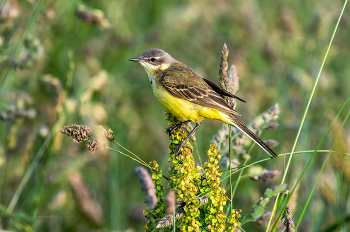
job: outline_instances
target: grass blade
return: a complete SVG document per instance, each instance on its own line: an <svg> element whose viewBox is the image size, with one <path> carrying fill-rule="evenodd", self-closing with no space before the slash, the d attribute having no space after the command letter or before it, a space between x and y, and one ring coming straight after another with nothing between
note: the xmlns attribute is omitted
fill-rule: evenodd
<svg viewBox="0 0 350 232"><path fill-rule="evenodd" d="M286 167L286 170L283 176L281 183L284 183L291 161L292 160L294 151L299 138L300 134L302 128L310 105L314 94L321 74L330 49L337 30L340 20L342 16L348 0L345 0L343 7L338 18L338 20L335 27L329 43L325 54L319 71L315 82L312 91L310 95L309 100L304 113L298 132L293 146L291 154ZM271 224L272 218L271 216L266 231L267 232L268 232ZM277 196L272 212L275 212L276 208L276 203L279 196Z"/></svg>
<svg viewBox="0 0 350 232"><path fill-rule="evenodd" d="M295 230L297 231L298 228L305 212L308 205L310 201L317 184L323 171L330 156L334 148L335 144L335 141L331 149L331 150L328 154L325 160L319 173L316 181L313 187L311 193L310 191L309 197L305 205L301 215L296 226ZM341 132L346 122L350 115L350 111L349 111L345 118L339 131L339 133L337 137L339 137L339 135ZM338 138L334 139L337 140L337 139Z"/></svg>
<svg viewBox="0 0 350 232"><path fill-rule="evenodd" d="M287 200L284 206L283 205L283 212L288 203L296 188L300 182L306 171L307 170L318 151L318 150L328 135L333 126L333 125L343 112L344 110L350 102L350 97L349 97L346 102L345 102L335 118L331 124L328 129L325 133L323 137L319 143L313 154L310 158L307 164L300 175L291 192L289 195ZM281 215L280 213L279 215L277 215L274 227L277 225L277 221L278 222ZM271 216L270 220L271 222L271 218L272 218Z"/></svg>

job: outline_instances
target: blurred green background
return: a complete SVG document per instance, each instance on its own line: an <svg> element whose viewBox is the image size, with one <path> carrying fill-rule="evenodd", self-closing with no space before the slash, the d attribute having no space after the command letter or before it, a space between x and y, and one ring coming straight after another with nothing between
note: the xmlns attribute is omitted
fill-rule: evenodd
<svg viewBox="0 0 350 232"><path fill-rule="evenodd" d="M167 126L163 109L154 96L146 74L141 66L127 60L138 56L147 50L156 47L166 51L208 79L217 82L221 49L226 42L229 50L228 64L236 66L240 80L240 89L236 95L248 101L236 106L244 123L249 124L259 115L278 102L281 110L277 130L264 132L262 138L278 140L279 146L273 149L278 153L290 152L310 94L343 2L325 0L293 1L257 0L233 1L223 0L151 1L131 0L106 1L54 1L14 0L1 2L0 39L1 80L0 85L0 201L2 209L0 224L3 229L45 231L141 231L145 221L141 211L146 207L135 169L139 164L130 159L105 149L91 154L83 143L78 144L58 132L63 126L72 124L99 125L113 130L117 141L147 162L157 159L166 175L168 166L168 138L164 131ZM346 9L329 54L296 150L313 150L350 93L350 11ZM320 231L350 214L349 187L350 175L345 167L350 160L338 155L327 166L320 184L304 217L300 231ZM241 208L243 216L267 188L281 182L281 176L272 183L258 183L243 179L235 196L234 208ZM325 156L319 153L304 177L296 196L294 210L295 220L299 217ZM207 119L196 133L199 152L204 160L211 139L223 123ZM293 158L286 183L290 189L309 158L310 154L299 154ZM20 195L16 191L37 154L42 156ZM267 169L283 171L283 158L261 164ZM350 140L348 124L338 147L348 152ZM252 155L252 162L267 157L262 150L255 146ZM265 231L263 227L250 222L245 231ZM11 214L7 215L5 211L14 197L18 197ZM39 219L34 216L52 216L68 215L72 218ZM322 148L330 149L334 136L333 132ZM344 224L340 231L348 231Z"/></svg>

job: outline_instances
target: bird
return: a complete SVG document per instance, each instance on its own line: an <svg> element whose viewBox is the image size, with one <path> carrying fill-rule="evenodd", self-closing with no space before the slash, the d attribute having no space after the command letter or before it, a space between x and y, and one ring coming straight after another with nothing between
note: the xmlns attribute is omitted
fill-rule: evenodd
<svg viewBox="0 0 350 232"><path fill-rule="evenodd" d="M128 59L129 61L138 62L143 66L147 74L155 96L167 112L182 120L181 122L172 126L167 129L169 135L183 124L191 121L195 123L195 127L181 143L177 145L173 152L177 155L180 149L185 143L188 138L200 127L201 123L204 119L216 119L235 127L239 129L263 149L267 153L273 158L277 157L276 153L267 145L253 132L249 129L236 117L241 115L234 109L226 103L224 97L231 97L243 102L245 101L222 88L218 85L211 81L203 78L192 69L174 58L169 53L157 48L146 50L140 57Z"/></svg>

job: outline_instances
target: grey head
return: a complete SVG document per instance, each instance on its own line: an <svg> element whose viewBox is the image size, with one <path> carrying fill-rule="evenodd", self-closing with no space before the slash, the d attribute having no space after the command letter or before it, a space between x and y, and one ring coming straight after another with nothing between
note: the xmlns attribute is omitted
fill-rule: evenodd
<svg viewBox="0 0 350 232"><path fill-rule="evenodd" d="M161 66L167 66L176 61L171 55L166 52L162 50L157 48L153 48L146 51L140 57L134 58L129 59L129 61L139 62L140 63L144 66L153 66L154 68L157 67L161 68Z"/></svg>

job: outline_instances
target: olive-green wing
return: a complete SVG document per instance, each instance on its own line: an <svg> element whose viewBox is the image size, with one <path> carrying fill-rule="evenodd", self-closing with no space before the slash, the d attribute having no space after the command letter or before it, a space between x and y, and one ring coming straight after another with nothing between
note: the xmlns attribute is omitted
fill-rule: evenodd
<svg viewBox="0 0 350 232"><path fill-rule="evenodd" d="M217 93L199 76L192 70L186 66L186 69L182 68L170 68L165 72L163 73L163 77L161 80L162 85L174 96L191 102L199 105L219 110L220 111L237 115L241 115L230 107L221 96Z"/></svg>

